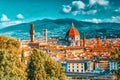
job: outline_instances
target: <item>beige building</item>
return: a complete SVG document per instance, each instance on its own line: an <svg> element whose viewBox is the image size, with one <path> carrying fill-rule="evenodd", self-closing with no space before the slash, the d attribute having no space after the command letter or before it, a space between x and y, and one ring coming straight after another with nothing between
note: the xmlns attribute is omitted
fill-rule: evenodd
<svg viewBox="0 0 120 80"><path fill-rule="evenodd" d="M86 65L87 67L86 62L87 61L81 60L71 60L67 61L68 66L67 64L67 70L68 68L67 72L73 72L84 73L86 70Z"/></svg>

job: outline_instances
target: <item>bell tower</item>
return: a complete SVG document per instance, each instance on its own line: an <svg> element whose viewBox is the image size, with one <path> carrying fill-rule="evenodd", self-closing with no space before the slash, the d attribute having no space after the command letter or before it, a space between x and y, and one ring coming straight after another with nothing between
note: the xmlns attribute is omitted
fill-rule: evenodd
<svg viewBox="0 0 120 80"><path fill-rule="evenodd" d="M101 43L100 38L99 36L96 36L96 47L99 48L100 48L101 45L100 41Z"/></svg>
<svg viewBox="0 0 120 80"><path fill-rule="evenodd" d="M47 29L43 29L42 34L43 38L43 42L46 43L47 43Z"/></svg>
<svg viewBox="0 0 120 80"><path fill-rule="evenodd" d="M34 28L34 24L32 22L30 32L30 42L34 42L34 35L35 31Z"/></svg>

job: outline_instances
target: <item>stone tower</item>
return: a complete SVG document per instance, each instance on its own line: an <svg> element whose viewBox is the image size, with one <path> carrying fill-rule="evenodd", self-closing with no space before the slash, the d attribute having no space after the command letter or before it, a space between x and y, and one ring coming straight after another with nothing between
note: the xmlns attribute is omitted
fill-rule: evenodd
<svg viewBox="0 0 120 80"><path fill-rule="evenodd" d="M30 35L30 42L34 42L34 34L35 32L34 28L34 24L31 24Z"/></svg>
<svg viewBox="0 0 120 80"><path fill-rule="evenodd" d="M47 29L43 29L42 34L43 38L43 42L46 43L47 43Z"/></svg>

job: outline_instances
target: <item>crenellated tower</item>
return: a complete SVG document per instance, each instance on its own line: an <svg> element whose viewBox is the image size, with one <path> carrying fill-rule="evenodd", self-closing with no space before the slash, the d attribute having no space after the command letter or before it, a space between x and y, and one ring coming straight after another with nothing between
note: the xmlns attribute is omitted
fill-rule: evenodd
<svg viewBox="0 0 120 80"><path fill-rule="evenodd" d="M30 42L34 42L34 35L35 31L34 28L34 24L32 22L30 32Z"/></svg>

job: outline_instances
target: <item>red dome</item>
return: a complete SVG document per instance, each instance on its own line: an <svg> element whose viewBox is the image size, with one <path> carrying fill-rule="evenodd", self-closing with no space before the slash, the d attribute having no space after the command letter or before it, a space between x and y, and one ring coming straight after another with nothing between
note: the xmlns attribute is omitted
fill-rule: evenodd
<svg viewBox="0 0 120 80"><path fill-rule="evenodd" d="M73 23L72 22L72 26L68 31L66 35L66 36L70 37L79 36L79 33L77 29L75 28Z"/></svg>

